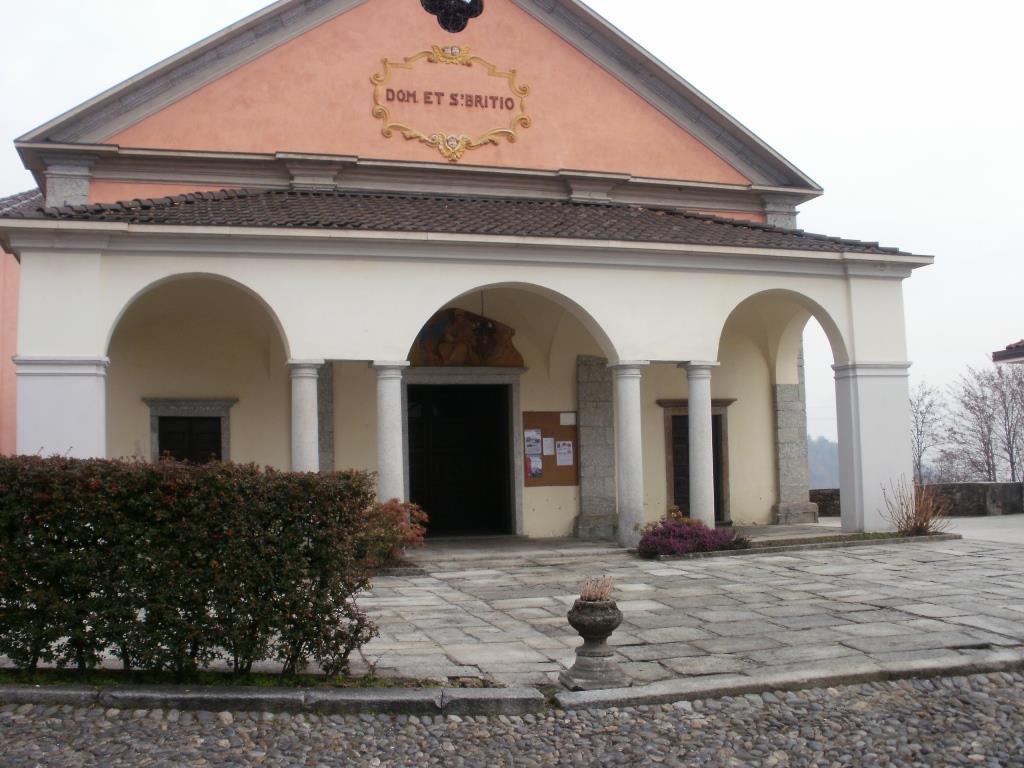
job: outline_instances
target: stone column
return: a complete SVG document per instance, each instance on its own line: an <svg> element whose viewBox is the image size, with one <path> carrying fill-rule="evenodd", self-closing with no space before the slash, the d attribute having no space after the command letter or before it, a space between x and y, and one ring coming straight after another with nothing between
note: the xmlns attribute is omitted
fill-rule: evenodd
<svg viewBox="0 0 1024 768"><path fill-rule="evenodd" d="M402 395L402 382L403 372L409 365L408 361L388 362L378 362L371 364L377 370L377 444L378 466L378 498L384 502L393 498L405 500L405 461Z"/></svg>
<svg viewBox="0 0 1024 768"><path fill-rule="evenodd" d="M893 527L887 517L883 489L900 482L913 483L913 470L911 446L908 371L911 364L904 362L835 364L840 473L840 498L842 526L845 531L869 532L889 530Z"/></svg>
<svg viewBox="0 0 1024 768"><path fill-rule="evenodd" d="M334 401L334 388L333 363L329 361L320 369L318 380L318 423L319 445L319 468L321 472L334 472L335 468Z"/></svg>
<svg viewBox="0 0 1024 768"><path fill-rule="evenodd" d="M711 380L711 372L718 362L701 362L691 361L683 365L687 372L688 388L689 460L690 484L690 516L711 528L715 527L715 502Z"/></svg>
<svg viewBox="0 0 1024 768"><path fill-rule="evenodd" d="M575 537L580 538L614 539L617 531L615 463L614 395L613 377L606 358L593 356L578 356L577 361L577 393L580 481L580 510L574 526Z"/></svg>
<svg viewBox="0 0 1024 768"><path fill-rule="evenodd" d="M640 388L642 371L649 363L645 361L632 361L611 365L615 379L615 428L618 528L618 540L625 547L635 547L639 542L639 528L644 524L644 494L642 440L642 405Z"/></svg>
<svg viewBox="0 0 1024 768"><path fill-rule="evenodd" d="M110 359L102 358L24 356L14 358L17 380L17 406L16 449L19 454L62 455L74 458L106 458L106 374Z"/></svg>
<svg viewBox="0 0 1024 768"><path fill-rule="evenodd" d="M304 360L300 361L289 361L292 387L291 420L291 450L292 470L296 472L316 472L320 470L319 449L318 376L320 367L324 365L324 360Z"/></svg>
<svg viewBox="0 0 1024 768"><path fill-rule="evenodd" d="M785 525L818 522L818 506L810 501L809 488L809 472L807 442L807 419L804 377L803 351L802 346L798 358L798 384L775 384L773 389L776 419L776 439L778 502L773 507L773 520L776 524Z"/></svg>

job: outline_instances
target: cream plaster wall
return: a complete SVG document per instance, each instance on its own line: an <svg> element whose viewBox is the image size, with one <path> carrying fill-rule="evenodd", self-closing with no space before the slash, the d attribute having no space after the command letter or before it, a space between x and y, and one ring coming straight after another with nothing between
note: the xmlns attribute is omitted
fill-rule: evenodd
<svg viewBox="0 0 1024 768"><path fill-rule="evenodd" d="M523 377L523 410L574 409L574 362L577 353L601 354L609 359L650 361L723 360L713 377L714 397L737 397L737 408L730 416L732 514L737 521L767 521L774 488L769 480L774 450L768 418L743 413L770 414L771 370L788 382L794 369L787 350L806 314L814 314L832 342L837 364L852 372L840 390L840 435L853 501L843 523L852 527L877 527L878 487L910 469L902 413L883 420L860 404L870 396L904 409L906 354L901 279L908 267L851 262L847 255L814 253L701 255L649 247L623 249L606 243L568 245L510 239L478 242L466 237L315 233L257 237L245 230L213 233L152 230L137 234L97 226L94 233L17 234L12 239L22 258L18 348L21 356L64 359L104 357L108 338L124 308L149 287L172 278L200 273L243 288L230 295L247 298L265 340L278 327L284 344L258 375L280 389L274 419L259 422L265 440L241 429L241 457L288 467L287 377L285 359L403 360L425 320L458 295L469 310L477 311L480 286L490 286L484 312L515 327L530 371ZM142 395L183 395L165 390L179 368L157 366L160 343L149 349L136 337L133 348L157 370L139 382L152 390L117 398L119 340L112 344L110 454L146 452L125 435L147 435ZM650 372L645 409L647 516L655 518L664 510L664 440L660 413L650 410L654 398L685 396L684 375ZM525 526L532 535L568 533L577 504L571 489L524 493ZM339 446L345 433L368 434L372 373L344 367L339 378ZM196 316L181 318L181 332L157 323L151 330L162 343L177 345L181 356L198 344L234 346L233 337L205 333ZM346 381L359 381L359 414L346 414L341 403ZM192 395L226 396L227 376L195 386ZM732 341L727 323L745 327L745 341ZM62 434L47 439L60 451L75 436ZM854 459L866 449L881 457L869 466ZM743 349L761 354L764 368L753 367ZM229 358L210 352L210 365ZM203 312L229 306L215 301ZM121 419L135 420L128 430Z"/></svg>
<svg viewBox="0 0 1024 768"><path fill-rule="evenodd" d="M20 265L16 258L0 249L0 454L9 455L14 454L16 446L16 384L15 367L12 359L17 353L18 298Z"/></svg>
<svg viewBox="0 0 1024 768"><path fill-rule="evenodd" d="M738 524L763 524L771 521L771 507L776 502L774 413L771 391L771 373L764 354L751 338L740 330L730 328L723 337L720 364L712 373L712 397L716 399L735 399L727 412L727 432L730 512L732 520ZM642 377L645 505L646 520L653 521L663 516L668 506L667 452L664 409L657 404L658 399L684 399L688 397L686 371L675 364L651 364Z"/></svg>
<svg viewBox="0 0 1024 768"><path fill-rule="evenodd" d="M411 245L406 259L344 255L353 246L335 241L288 243L297 254L280 258L220 255L220 248L242 251L260 246L239 234L191 255L169 256L160 252L102 252L86 247L72 250L22 249L22 298L18 345L22 354L96 356L105 353L107 339L123 307L148 286L174 275L201 273L222 276L247 287L273 310L282 330L290 356L296 359L403 360L425 319L455 296L493 285L522 285L560 301L581 321L611 360L717 360L722 327L735 307L754 294L774 289L806 297L838 351L837 362L856 357L871 360L905 360L902 293L899 281L849 277L693 270L681 267L625 269L614 266L539 265L506 261L462 261L464 255L504 251L505 246L465 248L459 243L430 242ZM301 255L311 248L332 256ZM372 244L362 244L357 250L374 251Z"/></svg>
<svg viewBox="0 0 1024 768"><path fill-rule="evenodd" d="M334 380L334 442L335 468L339 470L354 469L377 470L376 436L376 373L367 362L334 362L333 366Z"/></svg>
<svg viewBox="0 0 1024 768"><path fill-rule="evenodd" d="M142 397L199 398L239 398L230 414L231 460L286 468L290 465L289 384L285 353L277 331L263 307L236 287L208 280L183 280L162 285L139 299L123 316L111 342L108 376L108 456L118 457L132 456L147 459L151 456L149 410Z"/></svg>

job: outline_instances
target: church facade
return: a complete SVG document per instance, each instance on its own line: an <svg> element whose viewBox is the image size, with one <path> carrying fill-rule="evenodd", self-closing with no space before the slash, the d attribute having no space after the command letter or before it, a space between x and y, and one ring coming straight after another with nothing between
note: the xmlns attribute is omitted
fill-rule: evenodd
<svg viewBox="0 0 1024 768"><path fill-rule="evenodd" d="M911 474L902 281L932 258L796 229L797 206L822 193L815 183L702 94L576 0L489 0L461 28L412 0L282 0L16 140L39 190L0 201L0 244L20 262L15 358L17 452L97 457L221 459L302 471L366 468L378 472L381 498L409 498L426 508L433 532L612 537L635 544L640 526L675 506L708 524L790 522L815 518L808 491L801 357L802 329L814 317L828 334L835 362L844 528L885 529L881 488Z"/></svg>

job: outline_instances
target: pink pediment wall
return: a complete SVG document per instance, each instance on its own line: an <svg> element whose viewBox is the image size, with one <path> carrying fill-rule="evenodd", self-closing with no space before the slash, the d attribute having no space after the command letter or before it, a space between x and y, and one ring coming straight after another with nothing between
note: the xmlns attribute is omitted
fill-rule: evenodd
<svg viewBox="0 0 1024 768"><path fill-rule="evenodd" d="M447 34L414 0L370 0L271 51L105 140L126 147L224 151L322 153L407 161L445 162L437 150L397 134L385 139L381 121L372 117L373 91L370 76L381 70L384 57L399 60L434 46L466 46L501 69L517 69L518 80L532 89L526 103L532 126L521 130L519 141L473 150L462 159L463 164L554 170L564 169L626 173L636 176L746 185L749 181L730 164L510 0L488 0L484 14L458 35ZM479 102L468 108L463 98L458 106L419 103L402 114L430 124L416 127L423 131L443 129L473 131L488 123L491 113ZM456 64L420 64L407 82L448 94L473 89L492 95L501 94L501 81L468 75Z"/></svg>

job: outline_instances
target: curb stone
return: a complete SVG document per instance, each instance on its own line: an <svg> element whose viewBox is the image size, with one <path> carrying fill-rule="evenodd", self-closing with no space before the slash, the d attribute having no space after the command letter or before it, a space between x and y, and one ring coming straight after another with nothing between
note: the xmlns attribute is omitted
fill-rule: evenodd
<svg viewBox="0 0 1024 768"><path fill-rule="evenodd" d="M747 675L728 674L673 679L629 688L579 692L560 692L554 697L560 710L598 709L674 703L699 699L710 699L776 691L789 691L897 680L1008 672L1024 670L1024 654L1012 651L993 651L984 658L966 658L962 660L941 659L911 662L867 662L851 666L841 673L813 672L803 675L788 673L767 673Z"/></svg>
<svg viewBox="0 0 1024 768"><path fill-rule="evenodd" d="M237 687L191 687L187 686L137 687L114 686L106 688L67 686L0 685L0 703L46 705L100 706L124 709L175 709L187 711L260 711L295 714L309 712L318 714L507 715L537 714L547 706L545 696L534 688L484 689L276 689Z"/></svg>
<svg viewBox="0 0 1024 768"><path fill-rule="evenodd" d="M512 715L538 713L543 711L546 705L546 698L540 691L530 688L514 688L510 689L443 689L442 694L442 712L446 715Z"/></svg>
<svg viewBox="0 0 1024 768"><path fill-rule="evenodd" d="M819 543L785 544L774 546L755 546L746 549L726 550L714 552L698 552L681 555L658 556L653 562L665 562L722 557L752 556L793 552L872 546L904 545L962 540L961 534L944 533L927 536L897 537L876 539L840 541L827 541ZM630 553L637 554L634 548Z"/></svg>

